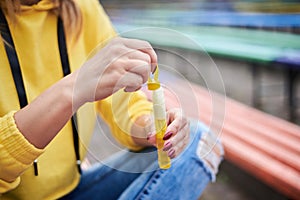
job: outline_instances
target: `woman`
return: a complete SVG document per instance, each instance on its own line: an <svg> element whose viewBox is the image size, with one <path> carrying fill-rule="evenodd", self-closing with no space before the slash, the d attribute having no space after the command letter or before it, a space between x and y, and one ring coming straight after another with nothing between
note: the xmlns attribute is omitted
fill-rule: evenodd
<svg viewBox="0 0 300 200"><path fill-rule="evenodd" d="M221 157L217 155L217 162L207 159L200 159L196 152L201 141L202 130L189 127L189 121L177 111L168 111L169 124L164 138L167 144L164 148L170 158L175 158L172 167L168 170L157 170L156 158L152 156L146 158L140 153L133 155L128 152L122 153L111 158L108 165L100 164L87 171L81 173L80 162L87 152L84 146L90 139L96 117L95 108L110 127L113 134L118 141L133 151L148 152L155 143L155 136L151 132L151 105L139 90L142 84L146 82L149 73L154 72L158 57L148 42L132 39L118 38L107 16L96 0L0 0L2 13L0 30L3 42L0 46L0 74L1 78L0 93L1 104L0 109L0 189L1 199L117 199L134 199L138 198L161 199L197 198L208 182L214 175ZM190 188L190 183L196 184L194 188ZM97 46L99 50L91 53ZM123 166L133 171L126 170ZM190 140L190 146L186 148Z"/></svg>

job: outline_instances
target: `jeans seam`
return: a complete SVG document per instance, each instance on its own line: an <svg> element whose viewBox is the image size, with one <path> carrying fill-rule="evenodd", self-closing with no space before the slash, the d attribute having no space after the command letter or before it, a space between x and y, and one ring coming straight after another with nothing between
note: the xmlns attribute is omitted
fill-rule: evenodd
<svg viewBox="0 0 300 200"><path fill-rule="evenodd" d="M158 182L153 180L155 180L159 179L163 173L163 170L157 170L156 172L152 174L150 178L147 182L143 188L137 195L135 199L138 200L144 199L145 195L146 196L148 195L146 194L145 193L146 190L149 194L148 190L151 190L152 188L151 186L156 184Z"/></svg>

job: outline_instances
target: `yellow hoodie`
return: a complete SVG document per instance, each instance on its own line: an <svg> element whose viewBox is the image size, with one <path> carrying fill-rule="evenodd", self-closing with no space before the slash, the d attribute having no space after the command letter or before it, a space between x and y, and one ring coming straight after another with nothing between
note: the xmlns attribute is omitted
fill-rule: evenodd
<svg viewBox="0 0 300 200"><path fill-rule="evenodd" d="M67 123L50 144L44 149L37 149L27 141L19 131L12 116L19 108L18 98L3 42L0 41L0 168L0 199L56 199L68 193L75 188L79 181L80 177L77 170L74 149L71 122ZM18 55L28 100L30 102L47 88L63 77L57 40L57 17L50 10L53 6L50 0L43 0L32 6L22 6L22 11L17 16L17 20L14 25L8 18L10 29ZM129 134L132 124L136 118L151 111L151 106L142 93L127 93L120 91L110 97L99 102L87 104L80 108L78 112L78 129L80 137L80 148L81 158L84 158L93 130L96 117L98 112L109 125L114 136L124 145L134 150L141 148L133 142ZM73 71L80 67L94 48L99 44L116 35L114 30L107 16L97 0L75 0L81 10L83 17L83 30L75 46L67 42L68 51L71 69ZM39 176L35 176L33 171L32 162L38 157Z"/></svg>

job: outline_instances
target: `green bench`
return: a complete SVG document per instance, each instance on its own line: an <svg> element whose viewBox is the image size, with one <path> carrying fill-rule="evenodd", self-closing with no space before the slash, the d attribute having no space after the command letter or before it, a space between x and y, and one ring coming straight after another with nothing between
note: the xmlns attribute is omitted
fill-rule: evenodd
<svg viewBox="0 0 300 200"><path fill-rule="evenodd" d="M201 26L197 27L193 26L147 27L147 25L131 25L115 24L116 28L123 36L135 38L145 39L154 45L179 48L183 49L199 51L205 51L210 54L227 57L235 59L241 59L249 62L270 63L276 61L277 58L291 54L296 54L300 53L300 36L286 33L271 32L265 31L225 27L205 26ZM177 40L175 31L188 37L189 37L198 44L184 43L179 40ZM170 27L170 31L166 30ZM161 34L159 31L161 27Z"/></svg>
<svg viewBox="0 0 300 200"><path fill-rule="evenodd" d="M166 24L156 27L151 27L151 23L147 28L147 24L141 25L144 20L135 20L132 24L128 25L115 23L116 28L122 36L132 38L137 38L146 40L155 46L162 47L172 47L180 49L209 53L209 55L241 61L249 63L252 67L253 89L253 98L252 103L254 107L259 107L260 103L261 90L260 77L260 70L264 67L279 67L285 71L285 94L287 94L287 105L289 109L289 120L294 121L296 117L297 101L295 93L296 89L296 80L300 70L300 35L260 30L252 30L228 27L206 26L170 26L167 28Z"/></svg>

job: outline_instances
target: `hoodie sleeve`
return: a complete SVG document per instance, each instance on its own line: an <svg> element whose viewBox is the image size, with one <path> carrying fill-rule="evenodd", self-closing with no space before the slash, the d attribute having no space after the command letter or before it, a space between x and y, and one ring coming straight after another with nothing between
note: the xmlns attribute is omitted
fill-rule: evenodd
<svg viewBox="0 0 300 200"><path fill-rule="evenodd" d="M20 181L19 177L27 168L31 166L33 162L37 157L43 153L44 150L38 149L28 142L24 136L19 131L15 122L14 117L15 111L13 111L0 118L0 194L15 188L17 187Z"/></svg>
<svg viewBox="0 0 300 200"><path fill-rule="evenodd" d="M141 91L137 92L129 93L122 91L124 90L120 90L108 98L107 98L97 103L97 109L100 113L101 116L106 122L109 126L113 136L115 137L117 141L128 148L132 150L139 150L143 148L137 145L133 140L131 136L131 128L137 118L143 115L149 115L152 111L152 104L148 101L146 97Z"/></svg>

